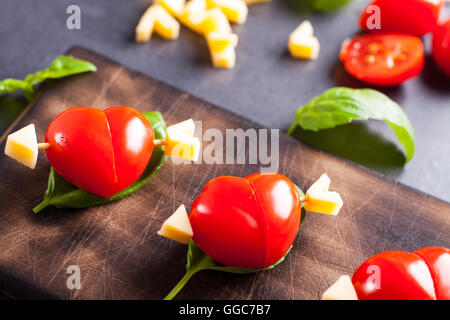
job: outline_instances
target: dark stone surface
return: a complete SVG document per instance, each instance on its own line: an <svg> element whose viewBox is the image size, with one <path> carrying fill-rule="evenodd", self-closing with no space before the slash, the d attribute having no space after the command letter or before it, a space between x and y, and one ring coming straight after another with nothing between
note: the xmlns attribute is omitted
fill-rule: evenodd
<svg viewBox="0 0 450 320"><path fill-rule="evenodd" d="M366 86L346 74L337 57L342 40L359 32L356 20L367 1L355 1L344 9L328 14L298 13L288 7L287 1L276 0L271 3L252 6L247 24L233 27L240 38L237 54L237 67L232 71L211 68L206 42L201 37L184 28L178 41L167 41L156 37L148 44L138 44L133 41L135 25L148 4L148 0L125 1L121 0L20 0L2 0L0 14L0 78L13 77L20 78L49 64L57 54L61 54L74 45L81 45L108 56L131 68L138 70L269 127L287 129L292 122L295 109L328 88L339 85L358 87ZM389 129L382 123L370 122L368 126L359 124L318 134L302 133L303 140L371 167L399 181L450 202L450 167L449 163L450 149L450 81L440 75L430 58L422 75L400 87L383 91L403 106L415 127L417 149L414 159L404 167L402 156ZM322 47L318 61L302 61L291 59L286 50L286 43L289 33L305 18L311 19ZM81 8L81 30L67 30L66 25L66 9L69 4L78 4ZM0 130L4 129L20 111L21 107L14 103L5 105L3 96L0 114ZM425 41L429 52L429 38Z"/></svg>

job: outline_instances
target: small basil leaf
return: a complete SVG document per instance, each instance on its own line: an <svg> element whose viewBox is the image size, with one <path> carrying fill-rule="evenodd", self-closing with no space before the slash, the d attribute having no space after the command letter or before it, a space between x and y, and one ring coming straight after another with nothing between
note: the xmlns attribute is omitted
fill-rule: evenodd
<svg viewBox="0 0 450 320"><path fill-rule="evenodd" d="M25 81L9 78L1 81L0 82L0 94L21 90L24 92L25 96L28 101L31 100L34 95L34 89L32 85Z"/></svg>
<svg viewBox="0 0 450 320"><path fill-rule="evenodd" d="M301 225L306 217L306 211L304 207L304 203L302 201L301 206L301 214L300 225ZM300 196L301 197L305 197L305 195L303 191L296 185L295 186Z"/></svg>
<svg viewBox="0 0 450 320"><path fill-rule="evenodd" d="M131 185L114 196L107 198L96 196L72 185L65 180L51 167L48 182L48 186L42 202L32 209L36 214L48 206L54 206L60 208L84 208L109 203L126 197L135 192L145 185L159 170L166 160L166 156L163 151L162 147L155 147L151 158L143 174ZM166 125L162 116L159 112L142 113L152 125L154 130L156 139L164 140L166 135Z"/></svg>
<svg viewBox="0 0 450 320"><path fill-rule="evenodd" d="M414 135L412 126L408 118L400 106L388 97L380 92L372 89L353 89L340 87L327 90L321 95L312 99L305 105L296 111L296 120L287 133L290 135L298 125L306 130L319 131L317 130L333 128L337 126L350 123L354 120L366 120L371 119L384 121L391 127L400 143L404 145L406 156L406 162L410 161L414 155L415 149Z"/></svg>
<svg viewBox="0 0 450 320"><path fill-rule="evenodd" d="M52 62L48 68L29 75L24 80L10 79L10 78L0 81L0 94L8 92L12 92L22 90L27 100L29 101L33 98L35 93L34 86L37 84L42 82L47 79L53 79L86 72L95 72L97 69L95 65L87 61L67 56L59 56Z"/></svg>
<svg viewBox="0 0 450 320"><path fill-rule="evenodd" d="M164 299L165 300L172 300L183 288L193 275L202 270L212 270L236 274L248 274L272 269L284 261L285 258L292 248L292 246L290 247L282 258L274 264L267 267L258 269L241 267L225 266L216 262L199 248L191 238L188 244L188 248L186 268L186 272L184 276ZM301 216L301 222L307 214L302 203ZM301 197L305 195L297 185L296 187Z"/></svg>
<svg viewBox="0 0 450 320"><path fill-rule="evenodd" d="M351 0L287 0L290 7L295 10L300 12L307 11L323 12L323 13L332 11L338 9L343 6L349 3Z"/></svg>
<svg viewBox="0 0 450 320"><path fill-rule="evenodd" d="M311 8L315 11L320 12L327 12L335 10L345 5L351 1L349 0L308 0L311 4Z"/></svg>

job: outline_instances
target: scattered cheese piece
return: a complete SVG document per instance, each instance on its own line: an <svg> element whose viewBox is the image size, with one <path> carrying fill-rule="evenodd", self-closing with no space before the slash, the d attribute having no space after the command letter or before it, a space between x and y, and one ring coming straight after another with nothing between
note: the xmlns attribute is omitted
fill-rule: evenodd
<svg viewBox="0 0 450 320"><path fill-rule="evenodd" d="M301 39L307 37L313 37L314 34L313 27L309 20L306 20L302 23L291 33L290 38L299 39Z"/></svg>
<svg viewBox="0 0 450 320"><path fill-rule="evenodd" d="M291 34L289 38L288 45L289 50L292 56L297 58L312 59L317 59L320 51L320 44L317 38L313 36L313 27L309 21L305 21L296 28Z"/></svg>
<svg viewBox="0 0 450 320"><path fill-rule="evenodd" d="M358 300L358 298L350 277L348 275L344 275L339 278L330 288L325 291L322 297L322 300Z"/></svg>
<svg viewBox="0 0 450 320"><path fill-rule="evenodd" d="M204 19L201 24L202 30L205 36L212 32L227 32L231 33L231 27L225 15L221 9L217 8L207 10L204 14L205 14Z"/></svg>
<svg viewBox="0 0 450 320"><path fill-rule="evenodd" d="M183 11L185 4L185 0L157 0L154 2L160 5L169 13L173 16L176 17L180 16Z"/></svg>
<svg viewBox="0 0 450 320"><path fill-rule="evenodd" d="M168 39L174 39L178 38L180 29L180 25L178 21L167 12L162 6L158 4L154 4L148 8L144 14L141 18L136 29L136 41L140 42L144 42L149 41L153 32L154 31L162 37Z"/></svg>
<svg viewBox="0 0 450 320"><path fill-rule="evenodd" d="M192 119L188 119L179 123L169 126L168 129L178 131L183 133L189 136L193 136L195 131L195 124L193 120Z"/></svg>
<svg viewBox="0 0 450 320"><path fill-rule="evenodd" d="M317 38L312 37L310 38L304 38L297 41L289 41L289 50L292 56L296 58L311 59L316 60L318 57L320 49L320 44Z"/></svg>
<svg viewBox="0 0 450 320"><path fill-rule="evenodd" d="M270 1L272 0L244 0L244 2L248 5L259 3L271 2Z"/></svg>
<svg viewBox="0 0 450 320"><path fill-rule="evenodd" d="M248 8L246 4L243 0L206 0L207 2L208 8L213 8L217 7L221 9L229 21L236 23L242 24L246 21L248 13Z"/></svg>
<svg viewBox="0 0 450 320"><path fill-rule="evenodd" d="M234 68L235 64L236 58L235 50L233 45L228 45L224 50L216 52L214 51L210 51L213 64L214 67L219 68L225 68L229 69Z"/></svg>
<svg viewBox="0 0 450 320"><path fill-rule="evenodd" d="M145 12L140 19L138 25L136 26L135 33L135 40L138 42L145 42L149 41L153 32L154 25L155 21L153 10L151 5Z"/></svg>
<svg viewBox="0 0 450 320"><path fill-rule="evenodd" d="M187 2L182 12L179 17L180 21L187 27L197 33L203 34L202 25L201 27L203 21L205 17L204 15L206 11L207 6L205 0L192 0Z"/></svg>
<svg viewBox="0 0 450 320"><path fill-rule="evenodd" d="M179 22L166 11L162 6L158 5L154 5L155 9L155 15L156 15L154 28L156 33L162 37L168 39L177 39L179 35L180 30L180 26Z"/></svg>
<svg viewBox="0 0 450 320"><path fill-rule="evenodd" d="M162 225L161 229L157 233L157 234L184 244L187 244L193 236L193 232L186 209L184 205L181 205Z"/></svg>
<svg viewBox="0 0 450 320"><path fill-rule="evenodd" d="M174 125L167 128L167 132L164 149L165 153L170 156L188 160L193 161L197 161L199 157L200 151L200 140L193 136L195 129L195 125L192 119L190 119Z"/></svg>
<svg viewBox="0 0 450 320"><path fill-rule="evenodd" d="M329 191L330 181L329 177L324 173L307 191L306 193L304 206L306 211L326 214L333 215L337 215L342 207L343 206L343 202L339 194L340 193Z"/></svg>
<svg viewBox="0 0 450 320"><path fill-rule="evenodd" d="M34 169L36 165L38 154L38 146L36 133L34 123L27 126L9 135L8 135L6 144L5 149L5 154L10 157L16 160L29 168Z"/></svg>
<svg viewBox="0 0 450 320"><path fill-rule="evenodd" d="M212 32L207 35L208 46L211 52L218 52L223 51L226 47L230 45L234 47L236 47L238 43L238 36L235 34L227 32Z"/></svg>

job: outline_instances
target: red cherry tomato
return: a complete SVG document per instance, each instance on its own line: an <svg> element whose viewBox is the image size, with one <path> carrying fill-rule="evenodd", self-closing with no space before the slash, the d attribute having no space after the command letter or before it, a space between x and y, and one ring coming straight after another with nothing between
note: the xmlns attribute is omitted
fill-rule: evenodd
<svg viewBox="0 0 450 320"><path fill-rule="evenodd" d="M435 60L437 64L444 72L450 78L450 19L437 28L433 36L433 46L432 53Z"/></svg>
<svg viewBox="0 0 450 320"><path fill-rule="evenodd" d="M429 268L434 281L436 296L438 300L450 300L450 249L445 248L441 247L429 247L418 250L417 249L414 253L420 256L427 264Z"/></svg>
<svg viewBox="0 0 450 320"><path fill-rule="evenodd" d="M367 260L357 269L352 278L353 284L360 300L425 300L448 299L450 290L450 252L447 248L432 247L418 250L412 253L397 251L389 251L378 254Z"/></svg>
<svg viewBox="0 0 450 320"><path fill-rule="evenodd" d="M375 33L355 37L351 40L347 40L343 43L340 54L340 59L345 65L346 70L353 76L361 81L376 85L385 86L393 86L398 85L411 78L418 75L422 71L424 63L424 50L421 40L417 37L403 34L391 33Z"/></svg>
<svg viewBox="0 0 450 320"><path fill-rule="evenodd" d="M287 178L280 174L262 174L258 173L244 178L227 176L215 178L208 183L193 204L189 217L194 233L193 240L203 251L216 261L225 265L252 268L265 268L279 261L286 253L294 241L299 229L301 213L300 197L294 184Z"/></svg>
<svg viewBox="0 0 450 320"><path fill-rule="evenodd" d="M380 29L369 30L369 25L371 25L371 18L374 13L368 12L367 7L363 12L360 19L360 24L361 28L367 31L380 31L409 33L417 36L421 36L434 30L438 23L440 15L444 6L444 0L375 0L368 6L375 5L380 8Z"/></svg>
<svg viewBox="0 0 450 320"><path fill-rule="evenodd" d="M103 111L98 109L87 107L77 107L68 109L57 116L50 124L47 130L45 141L51 145L46 151L50 163L57 173L69 182L88 192L101 197L111 197L124 189L134 182L144 171L153 151L154 132L151 125L145 117L135 109L126 107L113 107Z"/></svg>

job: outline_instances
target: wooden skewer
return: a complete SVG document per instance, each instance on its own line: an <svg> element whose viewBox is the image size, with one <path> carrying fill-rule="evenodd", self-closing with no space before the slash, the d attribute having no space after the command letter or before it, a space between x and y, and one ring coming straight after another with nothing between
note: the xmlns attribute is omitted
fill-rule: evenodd
<svg viewBox="0 0 450 320"><path fill-rule="evenodd" d="M38 149L44 149L44 150L49 148L50 146L50 144L48 143L38 143ZM162 146L166 144L166 141L164 140L154 140L153 142L155 146Z"/></svg>
<svg viewBox="0 0 450 320"><path fill-rule="evenodd" d="M38 143L38 149L47 149L51 146L50 145L49 143Z"/></svg>
<svg viewBox="0 0 450 320"><path fill-rule="evenodd" d="M166 141L164 140L155 140L153 142L155 147L156 146L162 146L166 144Z"/></svg>

